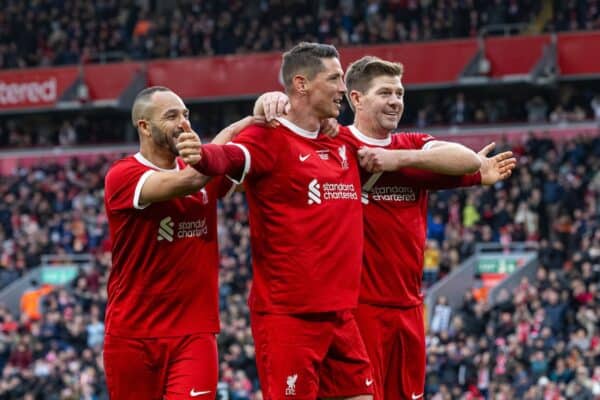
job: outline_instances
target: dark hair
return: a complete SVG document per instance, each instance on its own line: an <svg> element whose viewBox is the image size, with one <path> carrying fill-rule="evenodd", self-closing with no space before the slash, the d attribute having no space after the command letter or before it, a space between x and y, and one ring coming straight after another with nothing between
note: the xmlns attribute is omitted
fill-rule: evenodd
<svg viewBox="0 0 600 400"><path fill-rule="evenodd" d="M324 69L322 59L331 58L339 58L339 54L337 50L334 46L325 44L305 42L302 42L283 54L282 64L280 74L281 81L287 89L291 88L294 75L305 74L308 79L312 79L317 74Z"/></svg>
<svg viewBox="0 0 600 400"><path fill-rule="evenodd" d="M402 76L404 69L401 63L386 61L374 56L366 56L354 62L348 67L345 78L347 89L347 93L349 104L353 107L349 97L352 90L355 90L364 93L369 90L373 79L382 76Z"/></svg>
<svg viewBox="0 0 600 400"><path fill-rule="evenodd" d="M137 128L137 122L142 119L146 116L147 107L150 101L152 95L157 92L171 92L171 89L161 86L154 86L143 89L136 96L132 108L132 113L131 115L133 126Z"/></svg>

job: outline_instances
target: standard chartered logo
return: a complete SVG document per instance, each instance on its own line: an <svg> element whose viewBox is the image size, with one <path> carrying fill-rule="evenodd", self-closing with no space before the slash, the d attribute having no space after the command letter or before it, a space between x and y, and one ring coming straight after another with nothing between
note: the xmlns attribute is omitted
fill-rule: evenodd
<svg viewBox="0 0 600 400"><path fill-rule="evenodd" d="M171 217L166 217L160 221L158 232L158 237L156 238L160 241L165 240L171 242L173 241L174 227L175 223L172 221Z"/></svg>
<svg viewBox="0 0 600 400"><path fill-rule="evenodd" d="M161 241L165 240L172 243L175 238L179 239L200 237L208 235L208 227L206 218L202 218L195 220L181 221L176 224L170 216L160 220L157 239Z"/></svg>
<svg viewBox="0 0 600 400"><path fill-rule="evenodd" d="M320 186L317 180L318 179L314 179L309 183L308 188L308 203L309 205L316 204L321 204L321 199Z"/></svg>
<svg viewBox="0 0 600 400"><path fill-rule="evenodd" d="M359 199L353 184L339 183L327 183L319 184L318 179L313 179L308 186L308 205L317 204L321 204L323 200L356 200Z"/></svg>
<svg viewBox="0 0 600 400"><path fill-rule="evenodd" d="M417 193L412 187L394 186L381 186L373 188L371 193L373 201L381 201L404 202L417 202Z"/></svg>

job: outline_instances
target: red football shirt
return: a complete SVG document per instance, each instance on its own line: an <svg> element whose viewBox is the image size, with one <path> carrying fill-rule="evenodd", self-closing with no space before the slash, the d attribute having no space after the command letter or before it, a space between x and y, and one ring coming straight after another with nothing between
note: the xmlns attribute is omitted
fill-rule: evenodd
<svg viewBox="0 0 600 400"><path fill-rule="evenodd" d="M354 308L358 299L363 239L362 214L360 200L360 180L355 153L349 148L350 137L346 134L333 139L300 128L283 118L279 128L250 127L234 139L234 144L243 148L246 158L244 183L249 209L254 279L249 301L250 308L256 312L289 313L326 312Z"/></svg>
<svg viewBox="0 0 600 400"><path fill-rule="evenodd" d="M105 204L113 246L112 251L112 265L108 285L108 299L106 317L106 330L108 334L132 337L153 337L180 336L195 333L218 332L218 253L216 223L216 199L232 187L231 183L224 179L213 180L205 188L194 194L166 201L143 205L139 204L140 191L147 177L155 171L161 170L138 153L118 161L109 170L105 179ZM178 159L177 170L185 165Z"/></svg>
<svg viewBox="0 0 600 400"><path fill-rule="evenodd" d="M368 198L368 203L363 205L363 212L365 232L363 267L361 282L360 303L399 307L415 306L422 303L421 287L427 224L427 189L436 189L457 187L477 183L477 180L470 177L449 176L411 168L405 168L398 171L382 173L368 192L363 192L363 197ZM363 134L353 126L341 128L340 132L349 132L356 141L355 146L383 147L390 149L421 149L436 138L430 135L418 133L404 133L392 135L385 139L374 139ZM364 185L368 181L372 174L361 169L361 179Z"/></svg>

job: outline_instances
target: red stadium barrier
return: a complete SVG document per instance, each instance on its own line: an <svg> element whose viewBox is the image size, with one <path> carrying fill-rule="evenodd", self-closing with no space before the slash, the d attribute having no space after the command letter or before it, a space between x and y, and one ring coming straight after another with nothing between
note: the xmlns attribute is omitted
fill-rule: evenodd
<svg viewBox="0 0 600 400"><path fill-rule="evenodd" d="M281 53L267 53L248 56L224 56L205 58L191 58L187 59L156 61L148 63L147 74L149 85L161 85L169 87L186 99L241 97L253 95L272 90L280 90L281 86L278 82L278 76L281 57Z"/></svg>
<svg viewBox="0 0 600 400"><path fill-rule="evenodd" d="M341 60L344 67L353 61L366 55L377 56L384 59L403 63L405 70L403 80L406 85L451 83L456 82L464 68L477 52L477 42L471 38L466 40L452 40L424 43L408 43L410 44L344 48L340 50Z"/></svg>
<svg viewBox="0 0 600 400"><path fill-rule="evenodd" d="M116 102L137 76L144 77L149 85L165 85L180 93L185 100L207 100L250 97L266 91L280 89L278 75L281 57L280 53L263 53L259 54L151 61L143 63L130 62L98 65L83 65L82 75L89 89L89 99L93 102ZM390 45L349 47L340 49L342 63L344 68L352 61L367 54L404 63L406 71L404 79L406 85L436 85L456 83L461 73L476 54L478 48L476 39ZM69 91L70 98L61 98L79 77L79 67L0 71L0 111L52 107L59 101L78 101L75 91ZM497 78L528 74L542 55L544 45L550 43L551 35L503 38L489 38L485 40L485 53L491 64L491 78ZM562 74L568 76L600 74L600 58L591 55L600 53L600 32L558 34L557 42L559 67Z"/></svg>
<svg viewBox="0 0 600 400"><path fill-rule="evenodd" d="M0 72L0 110L17 109L28 109L45 108L54 106L64 93L74 84L78 77L79 67L67 67L63 68L28 69L24 70L9 70Z"/></svg>
<svg viewBox="0 0 600 400"><path fill-rule="evenodd" d="M522 74L526 74L530 72L542 55L544 45L549 44L551 39L548 34L543 36L525 36L501 38L493 37L485 40L485 54L491 64L491 77L496 78L508 75Z"/></svg>
<svg viewBox="0 0 600 400"><path fill-rule="evenodd" d="M92 65L86 65L84 69L84 80L88 88L90 99L96 101L117 100L138 73L143 73L144 63L116 63L114 64Z"/></svg>
<svg viewBox="0 0 600 400"><path fill-rule="evenodd" d="M558 61L561 74L569 76L578 75L596 75L600 73L600 38L600 32L592 32L590 33L566 33L558 36Z"/></svg>
<svg viewBox="0 0 600 400"><path fill-rule="evenodd" d="M577 125L564 127L558 126L514 126L489 128L480 130L472 129L467 132L459 132L453 133L451 128L444 130L432 130L427 132L442 140L446 140L461 143L475 150L479 150L486 145L494 140L498 146L504 142L512 146L523 145L527 137L526 134L531 132L539 137L549 138L555 141L560 142L573 139L582 136L596 136L600 135L600 130L596 124L592 123L583 123Z"/></svg>

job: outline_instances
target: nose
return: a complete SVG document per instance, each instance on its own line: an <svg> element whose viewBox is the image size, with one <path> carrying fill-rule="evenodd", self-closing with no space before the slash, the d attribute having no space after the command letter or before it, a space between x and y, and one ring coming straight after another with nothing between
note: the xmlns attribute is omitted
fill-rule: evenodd
<svg viewBox="0 0 600 400"><path fill-rule="evenodd" d="M401 107L403 104L403 100L401 97L395 96L390 96L388 102L392 107L397 108Z"/></svg>
<svg viewBox="0 0 600 400"><path fill-rule="evenodd" d="M178 124L178 128L179 128L186 132L191 130L190 122L189 121L185 116L186 115L181 114L179 118Z"/></svg>
<svg viewBox="0 0 600 400"><path fill-rule="evenodd" d="M338 85L338 89L341 94L346 93L347 89L346 85L343 79L340 79L340 81Z"/></svg>

